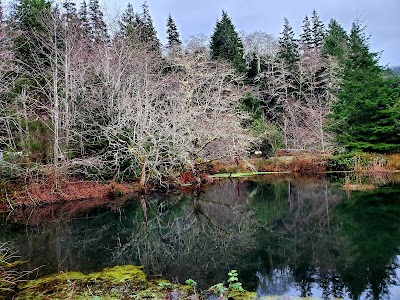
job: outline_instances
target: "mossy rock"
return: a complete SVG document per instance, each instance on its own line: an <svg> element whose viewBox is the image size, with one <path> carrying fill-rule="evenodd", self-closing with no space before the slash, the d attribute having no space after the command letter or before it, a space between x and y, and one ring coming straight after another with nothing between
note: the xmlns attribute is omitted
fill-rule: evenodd
<svg viewBox="0 0 400 300"><path fill-rule="evenodd" d="M88 274L86 277L88 280L96 282L103 282L105 281L113 285L117 285L122 284L127 281L132 281L138 284L146 284L146 276L143 271L143 267L134 266L130 265L124 266L118 266L111 268L106 268L99 272Z"/></svg>
<svg viewBox="0 0 400 300"><path fill-rule="evenodd" d="M93 273L86 275L79 272L70 272L55 274L27 282L20 285L18 294L15 299L68 299L73 296L73 299L97 299L95 296L102 300L109 299L121 299L121 295L135 292L135 289L142 290L148 288L148 283L142 267L128 265L126 266L119 266L111 268L107 268L100 272Z"/></svg>
<svg viewBox="0 0 400 300"><path fill-rule="evenodd" d="M165 280L147 280L147 279L142 267L127 265L125 266L118 266L111 268L106 268L99 272L91 273L86 275L79 272L70 272L55 274L27 282L20 285L18 293L14 299L50 300L63 300L67 299L82 300L111 300L134 299L167 299L171 294L178 295L179 300L188 298L193 291L191 287L184 285L173 284Z"/></svg>
<svg viewBox="0 0 400 300"><path fill-rule="evenodd" d="M241 291L233 291L229 293L228 298L232 298L236 300L253 300L257 299L256 293L255 292Z"/></svg>

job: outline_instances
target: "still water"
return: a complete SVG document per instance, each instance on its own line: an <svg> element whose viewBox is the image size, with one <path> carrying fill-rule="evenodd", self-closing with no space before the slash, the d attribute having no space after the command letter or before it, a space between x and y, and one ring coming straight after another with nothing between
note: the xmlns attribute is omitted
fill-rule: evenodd
<svg viewBox="0 0 400 300"><path fill-rule="evenodd" d="M273 295L309 296L331 299L335 297L347 299L400 299L399 277L400 273L400 184L385 182L380 188L370 191L345 193L341 188L345 179L304 179L283 178L274 180L263 177L250 180L227 180L217 183L195 197L177 193L130 198L97 207L48 207L42 210L17 212L11 215L3 216L0 222L0 242L8 242L27 263L25 267L30 270L39 267L38 276L65 271L93 272L106 267L126 264L143 265L148 276L168 278L179 283L191 278L204 288L226 280L228 271L233 268L239 270L239 280L247 290L256 291L258 296Z"/></svg>

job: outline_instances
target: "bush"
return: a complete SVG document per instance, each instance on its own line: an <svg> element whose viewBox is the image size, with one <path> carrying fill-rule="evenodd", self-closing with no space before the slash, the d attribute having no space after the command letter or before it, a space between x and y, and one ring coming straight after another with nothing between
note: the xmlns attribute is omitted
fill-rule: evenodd
<svg viewBox="0 0 400 300"><path fill-rule="evenodd" d="M253 120L252 128L256 136L259 140L258 149L262 151L264 156L272 156L276 154L278 150L284 148L284 141L283 134L279 128L275 125L270 123L265 123L261 118Z"/></svg>
<svg viewBox="0 0 400 300"><path fill-rule="evenodd" d="M327 163L327 169L330 171L352 171L354 168L355 162L355 158L354 153L346 153L348 154L343 154L335 156L329 159Z"/></svg>

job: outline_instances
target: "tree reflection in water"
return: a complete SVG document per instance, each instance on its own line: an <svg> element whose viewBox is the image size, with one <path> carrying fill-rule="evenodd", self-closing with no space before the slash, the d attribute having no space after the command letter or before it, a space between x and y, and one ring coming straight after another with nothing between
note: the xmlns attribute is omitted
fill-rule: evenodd
<svg viewBox="0 0 400 300"><path fill-rule="evenodd" d="M239 279L247 289L256 290L258 295L283 295L318 296L328 300L332 298L375 299L390 297L390 289L398 280L395 271L399 269L398 261L400 238L400 186L395 184L368 192L352 192L349 198L326 179L301 180L290 178L270 180L264 178L257 181L230 180L222 181L197 197L191 197L179 194L171 195L157 195L145 198L147 221L145 222L140 201L128 201L122 206L111 209L105 207L78 214L67 221L59 216L48 223L28 227L6 223L1 225L0 241L9 241L20 253L23 259L29 260L28 268L46 265L41 271L41 275L62 271L75 270L87 272L114 265L141 264L149 275L166 277L181 282L189 278L195 279L202 288L226 280L227 271L234 268L239 270Z"/></svg>

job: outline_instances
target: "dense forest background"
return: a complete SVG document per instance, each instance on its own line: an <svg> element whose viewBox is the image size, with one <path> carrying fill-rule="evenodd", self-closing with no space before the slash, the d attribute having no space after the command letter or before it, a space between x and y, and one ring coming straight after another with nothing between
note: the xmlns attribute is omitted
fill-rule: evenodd
<svg viewBox="0 0 400 300"><path fill-rule="evenodd" d="M304 18L301 36L295 37L289 20L285 19L281 35L278 39L265 32L238 33L227 13L223 11L210 38L201 35L182 41L172 15L166 21L167 45L161 45L154 28L149 8L146 3L137 11L129 4L117 24L107 24L98 0L83 1L79 6L70 1L58 4L45 0L17 0L9 9L0 9L0 159L3 177L34 176L41 174L55 174L59 176L81 176L87 178L127 180L140 177L142 183L163 180L204 161L248 156L251 151L260 150L266 155L273 155L280 149L305 149L325 152L360 151L387 153L400 152L400 89L399 68L386 69L378 65L379 55L371 52L365 27L359 20L355 20L349 33L333 18L328 25L322 23L316 11Z"/></svg>

